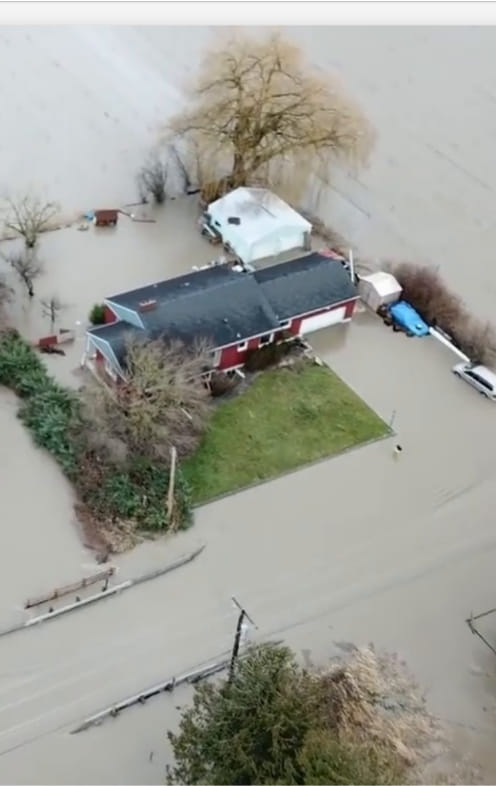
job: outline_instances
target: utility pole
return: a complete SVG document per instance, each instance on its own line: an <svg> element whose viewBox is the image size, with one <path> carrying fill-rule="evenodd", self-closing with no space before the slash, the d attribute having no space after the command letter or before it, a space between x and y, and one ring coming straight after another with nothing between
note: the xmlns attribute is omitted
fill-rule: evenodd
<svg viewBox="0 0 496 786"><path fill-rule="evenodd" d="M170 466L169 479L167 503L167 513L169 521L170 525L173 520L172 515L173 513L174 501L175 479L176 469L177 451L175 446L171 447Z"/></svg>
<svg viewBox="0 0 496 786"><path fill-rule="evenodd" d="M246 618L255 629L257 627L246 611L239 603L233 595L232 601L239 610L239 614L235 634L230 665L228 683L231 683L234 677L235 666L238 657L241 640L243 629L243 624Z"/></svg>

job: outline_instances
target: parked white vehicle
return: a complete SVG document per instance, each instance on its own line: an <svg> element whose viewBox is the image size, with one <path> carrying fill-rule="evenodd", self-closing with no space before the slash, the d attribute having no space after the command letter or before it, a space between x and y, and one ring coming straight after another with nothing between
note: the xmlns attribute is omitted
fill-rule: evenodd
<svg viewBox="0 0 496 786"><path fill-rule="evenodd" d="M492 400L496 400L496 373L482 365L462 362L455 365L452 370L454 374L467 382L477 390L482 395Z"/></svg>

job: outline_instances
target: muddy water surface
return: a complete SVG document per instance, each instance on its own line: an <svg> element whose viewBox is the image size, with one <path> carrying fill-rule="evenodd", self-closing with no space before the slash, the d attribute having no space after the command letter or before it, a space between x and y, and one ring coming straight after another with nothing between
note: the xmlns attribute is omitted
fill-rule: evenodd
<svg viewBox="0 0 496 786"><path fill-rule="evenodd" d="M232 593L241 598L259 626L258 636L282 635L297 648L323 659L335 640L372 641L404 655L428 692L431 705L478 755L488 781L496 779L496 762L488 741L494 738L494 662L463 622L469 613L494 606L495 409L451 376L452 355L429 339L410 341L385 329L380 322L362 315L346 333L337 329L315 335L314 348L387 420L393 419L405 452L400 462L393 462L390 442L379 443L198 510L195 528L170 543L148 544L120 560L122 575L132 575L205 541L209 545L199 561L180 572L95 608L2 643L2 678L0 682L0 778L2 782L161 783L166 752L162 737L183 697L160 701L76 738L67 733L78 720L125 695L228 649L236 617L228 601ZM478 313L491 315L496 288L493 258L496 230L492 214L496 176L493 142L496 117L491 66L496 35L493 29L307 29L291 31L319 65L336 69L363 102L378 128L378 146L370 168L356 178L333 172L333 190L322 195L320 213L370 255L401 255L438 263L449 282ZM18 189L30 180L72 210L133 201L135 168L166 114L179 106L178 82L193 69L209 31L151 28L10 28L2 31L3 93L12 103L0 130L4 181ZM90 305L107 294L184 271L215 255L192 226L197 210L193 200L167 203L156 224L134 224L123 218L114 232L63 230L41 239L47 272L36 282L39 296L57 294L67 305L63 327L84 323ZM2 498L2 591L4 616L9 619L30 587L64 579L87 560L71 522L71 493L50 462L35 451L14 417L12 398L0 399ZM48 330L38 303L18 297L12 315L31 339ZM82 349L82 334L66 358L50 358L50 368L64 381L78 384L74 371ZM21 81L29 86L29 102L14 87ZM32 128L38 129L38 148L32 146Z"/></svg>

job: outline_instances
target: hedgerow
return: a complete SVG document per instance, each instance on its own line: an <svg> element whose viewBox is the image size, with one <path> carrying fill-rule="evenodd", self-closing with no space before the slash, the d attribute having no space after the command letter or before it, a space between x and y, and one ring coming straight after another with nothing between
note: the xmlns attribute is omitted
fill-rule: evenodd
<svg viewBox="0 0 496 786"><path fill-rule="evenodd" d="M166 466L146 458L134 456L116 467L104 453L99 454L89 443L87 436L91 425L84 419L78 394L59 385L49 373L31 346L15 331L7 331L0 336L0 383L14 391L21 399L18 416L30 431L36 444L51 453L66 475L72 482L89 511L101 521L124 519L145 530L163 530L169 526L166 503L169 478L169 471ZM179 527L188 526L191 521L191 496L179 467L175 479L175 513Z"/></svg>

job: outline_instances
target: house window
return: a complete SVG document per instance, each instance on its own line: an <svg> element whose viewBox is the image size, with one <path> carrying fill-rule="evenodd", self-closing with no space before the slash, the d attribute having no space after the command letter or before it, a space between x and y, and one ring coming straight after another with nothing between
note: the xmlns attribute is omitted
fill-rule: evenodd
<svg viewBox="0 0 496 786"><path fill-rule="evenodd" d="M240 352L246 351L248 347L248 341L246 341L239 343L237 346L237 351Z"/></svg>
<svg viewBox="0 0 496 786"><path fill-rule="evenodd" d="M267 335L261 336L259 340L260 346L263 346L271 343L273 339L273 334L269 334Z"/></svg>
<svg viewBox="0 0 496 786"><path fill-rule="evenodd" d="M280 328L283 329L289 329L291 325L291 320L280 321Z"/></svg>

